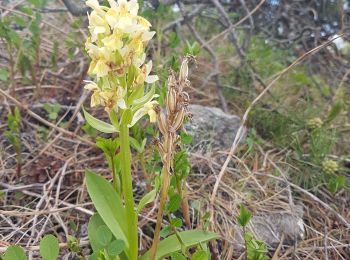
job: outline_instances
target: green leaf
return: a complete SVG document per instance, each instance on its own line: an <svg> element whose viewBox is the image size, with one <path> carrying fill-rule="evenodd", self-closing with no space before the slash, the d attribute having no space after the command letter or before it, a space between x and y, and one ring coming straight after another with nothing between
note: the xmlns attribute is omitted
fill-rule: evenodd
<svg viewBox="0 0 350 260"><path fill-rule="evenodd" d="M136 67L133 65L132 65L130 66L129 67L128 73L127 78L128 76L127 81L127 85L129 89L132 85L132 83L133 83L136 76Z"/></svg>
<svg viewBox="0 0 350 260"><path fill-rule="evenodd" d="M187 145L192 143L193 139L194 138L190 135L184 132L181 132L180 137L181 137L181 141L182 143Z"/></svg>
<svg viewBox="0 0 350 260"><path fill-rule="evenodd" d="M17 245L13 246L9 246L5 252L3 256L3 260L26 260L27 258L23 249L19 246L15 246Z"/></svg>
<svg viewBox="0 0 350 260"><path fill-rule="evenodd" d="M245 227L248 223L250 220L252 216L252 214L245 208L243 204L241 204L240 207L240 214L237 218L237 221L240 226Z"/></svg>
<svg viewBox="0 0 350 260"><path fill-rule="evenodd" d="M23 5L19 7L19 10L24 13L30 16L34 15L33 14L33 9L28 6L29 5L25 6Z"/></svg>
<svg viewBox="0 0 350 260"><path fill-rule="evenodd" d="M0 81L7 81L9 76L9 72L5 69L0 69Z"/></svg>
<svg viewBox="0 0 350 260"><path fill-rule="evenodd" d="M21 45L22 39L21 41L21 36L19 36L19 35L16 31L12 30L11 29L8 33L9 39L10 39L10 43L13 43L17 49L19 49ZM20 63L23 61L19 60L19 64Z"/></svg>
<svg viewBox="0 0 350 260"><path fill-rule="evenodd" d="M58 258L59 252L59 244L58 240L55 236L51 235L46 235L40 242L40 253L44 260L55 260Z"/></svg>
<svg viewBox="0 0 350 260"><path fill-rule="evenodd" d="M48 117L49 117L49 119L53 120L57 119L58 115L56 112L51 112L53 113L50 113Z"/></svg>
<svg viewBox="0 0 350 260"><path fill-rule="evenodd" d="M99 241L103 246L107 246L111 241L113 236L110 230L106 225L101 225L103 226L98 227L97 234Z"/></svg>
<svg viewBox="0 0 350 260"><path fill-rule="evenodd" d="M93 252L97 252L103 249L103 245L100 242L97 232L99 227L105 225L105 224L102 219L98 213L95 213L94 215L90 217L88 225L88 235L90 244L93 250Z"/></svg>
<svg viewBox="0 0 350 260"><path fill-rule="evenodd" d="M21 17L19 16L14 16L13 19L16 24L17 25L21 27L26 27L27 23L27 21Z"/></svg>
<svg viewBox="0 0 350 260"><path fill-rule="evenodd" d="M183 224L182 220L179 218L175 218L171 219L171 224L173 227L180 228Z"/></svg>
<svg viewBox="0 0 350 260"><path fill-rule="evenodd" d="M119 132L119 129L116 128L112 125L98 119L94 117L90 114L83 108L84 115L87 122L94 128L104 133L114 133Z"/></svg>
<svg viewBox="0 0 350 260"><path fill-rule="evenodd" d="M138 205L137 210L137 214L148 204L154 201L154 200L156 196L157 192L155 189L151 191L144 196L143 196Z"/></svg>
<svg viewBox="0 0 350 260"><path fill-rule="evenodd" d="M44 6L45 1L43 0L28 0L28 2L29 2L35 6L35 7L40 8Z"/></svg>
<svg viewBox="0 0 350 260"><path fill-rule="evenodd" d="M120 145L119 139L108 139L100 137L97 137L96 140L96 145L104 152L106 156L110 157L114 157L118 148Z"/></svg>
<svg viewBox="0 0 350 260"><path fill-rule="evenodd" d="M125 109L122 115L121 120L121 124L125 124L123 125L127 124L126 125L131 123L132 119L132 115L133 117L131 109Z"/></svg>
<svg viewBox="0 0 350 260"><path fill-rule="evenodd" d="M111 256L117 256L122 253L125 247L125 244L123 240L114 240L108 245L107 249L107 253Z"/></svg>
<svg viewBox="0 0 350 260"><path fill-rule="evenodd" d="M118 116L115 110L112 110L109 114L109 118L111 122L114 127L119 128L119 125Z"/></svg>
<svg viewBox="0 0 350 260"><path fill-rule="evenodd" d="M166 206L166 211L169 213L171 213L179 209L179 208L181 204L182 199L180 195L176 193L175 194L171 196L169 201Z"/></svg>
<svg viewBox="0 0 350 260"><path fill-rule="evenodd" d="M200 243L206 242L212 240L220 238L216 233L199 230L189 230L178 233L186 249L194 246ZM159 260L163 259L168 256L176 252L181 251L182 247L176 235L172 235L165 239L160 242L157 249L156 259ZM139 260L148 260L150 252L149 251L139 258Z"/></svg>
<svg viewBox="0 0 350 260"><path fill-rule="evenodd" d="M180 42L181 41L177 33L175 32L170 32L168 36L169 38L169 47L172 48L176 48Z"/></svg>
<svg viewBox="0 0 350 260"><path fill-rule="evenodd" d="M160 237L164 238L168 236L170 234L171 230L171 226L167 226L163 228L160 232Z"/></svg>
<svg viewBox="0 0 350 260"><path fill-rule="evenodd" d="M110 183L102 177L96 174L91 171L87 170L85 173L86 177L86 183L88 192L93 203L97 211L106 225L107 225L115 237L122 240L126 243L126 249L130 248L129 247L127 236L127 225L125 209L119 196Z"/></svg>
<svg viewBox="0 0 350 260"><path fill-rule="evenodd" d="M340 189L344 187L346 182L346 178L343 176L336 176L336 177L331 179L329 182L328 186L329 190L333 193L335 193Z"/></svg>
<svg viewBox="0 0 350 260"><path fill-rule="evenodd" d="M326 122L331 122L333 120L342 112L343 108L343 103L342 101L338 101L333 104L331 109L328 115Z"/></svg>
<svg viewBox="0 0 350 260"><path fill-rule="evenodd" d="M171 255L171 260L186 260L186 257L183 255L179 253L174 253L172 254Z"/></svg>
<svg viewBox="0 0 350 260"><path fill-rule="evenodd" d="M207 260L208 258L207 252L204 250L198 250L192 255L192 259L190 260Z"/></svg>
<svg viewBox="0 0 350 260"><path fill-rule="evenodd" d="M148 93L144 95L140 98L133 101L132 104L134 106L135 106L134 110L138 110L136 109L142 106L146 103L152 99L155 93L155 86L153 85Z"/></svg>
<svg viewBox="0 0 350 260"><path fill-rule="evenodd" d="M135 138L131 137L130 138L130 143L133 148L139 153L140 153L144 150L143 149L142 143L141 145Z"/></svg>

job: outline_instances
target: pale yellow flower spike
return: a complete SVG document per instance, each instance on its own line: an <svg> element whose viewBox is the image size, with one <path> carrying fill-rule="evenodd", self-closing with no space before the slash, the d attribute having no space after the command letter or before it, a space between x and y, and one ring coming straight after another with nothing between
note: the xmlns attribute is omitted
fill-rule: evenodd
<svg viewBox="0 0 350 260"><path fill-rule="evenodd" d="M88 15L90 37L86 40L85 48L91 59L88 74L96 76L98 84L93 82L89 81L85 88L93 92L91 98L91 107L100 106L104 106L106 111L109 113L113 110L117 112L120 109L125 109L130 108L133 112L132 121L129 128L147 114L151 122L155 122L157 117L154 107L159 103L154 100L158 95L154 95L143 102L143 105L133 105L128 104L128 93L132 93L136 88L142 86L146 83L151 84L158 80L158 76L154 75L150 75L152 68L152 60L145 64L145 60L146 56L145 49L148 43L153 37L156 32L150 31L151 23L144 18L138 15L139 5L137 0L133 0L129 1L125 0L108 0L110 7L101 6L97 0L89 0L85 3L94 10ZM125 86L124 81L131 66L136 66L136 74L134 80L131 85ZM127 87L131 88L129 91Z"/></svg>

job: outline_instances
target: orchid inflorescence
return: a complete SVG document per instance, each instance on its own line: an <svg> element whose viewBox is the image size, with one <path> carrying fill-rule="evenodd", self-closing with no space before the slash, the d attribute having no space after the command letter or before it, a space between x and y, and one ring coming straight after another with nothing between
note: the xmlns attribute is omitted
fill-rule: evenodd
<svg viewBox="0 0 350 260"><path fill-rule="evenodd" d="M89 75L96 77L96 81L87 81L85 88L93 92L91 99L91 107L103 106L110 116L117 114L119 109L131 109L132 115L132 119L128 126L130 127L145 115L148 114L151 122L156 122L156 115L154 108L158 103L154 99L158 96L154 93L154 89L148 94L144 94L144 83L152 84L158 80L158 76L154 75L150 75L152 68L152 61L145 63L146 58L145 49L149 41L154 36L155 32L150 31L151 24L144 18L137 15L139 7L137 0L125 1L127 0L108 0L110 7L100 5L98 0L89 0L85 3L94 10L89 15L89 27L90 35L87 40L85 45L87 52L91 59L90 66L88 72Z"/></svg>
<svg viewBox="0 0 350 260"><path fill-rule="evenodd" d="M85 89L92 91L91 102L91 107L102 106L108 114L111 124L94 117L84 110L85 117L89 125L104 133L119 133L111 139L99 138L99 147L105 152L112 174L112 183L90 170L86 170L86 180L88 192L97 212L89 221L90 231L89 238L96 257L105 256L111 248L115 249L114 242L123 245L120 259L141 260L149 259L158 260L187 247L192 247L218 237L215 233L199 230L189 230L182 232L176 232L160 242L160 233L165 206L167 201L170 182L174 170L173 165L178 137L177 132L181 129L184 119L188 117L187 108L189 98L184 88L189 86L188 75L188 56L183 60L178 77L173 72L168 79L168 91L165 99L166 109L161 109L158 105L154 82L158 81L158 76L150 75L152 68L152 61L146 62L145 48L155 33L150 30L151 24L142 17L138 16L139 5L136 0L108 0L109 6L101 6L97 0L89 0L85 3L92 8L92 13L88 14L90 35L87 40L85 46L91 61L88 72L95 80L87 82ZM160 185L155 185L153 190L149 191L139 202L136 209L132 184L133 177L131 169L132 160L131 145L135 143L130 135L130 128L148 113L151 123L157 122L162 137L157 144L162 158L163 166ZM158 192L160 192L160 200L152 246L149 250L139 258L138 214L145 206L155 200ZM116 239L109 244L104 243L108 248L102 247L96 243L100 238L94 229L98 226L102 227L106 226ZM190 227L189 207L185 195L185 181L181 180L177 186L178 192L182 200L181 205L185 217L186 225ZM145 89L145 83L152 84L146 93Z"/></svg>

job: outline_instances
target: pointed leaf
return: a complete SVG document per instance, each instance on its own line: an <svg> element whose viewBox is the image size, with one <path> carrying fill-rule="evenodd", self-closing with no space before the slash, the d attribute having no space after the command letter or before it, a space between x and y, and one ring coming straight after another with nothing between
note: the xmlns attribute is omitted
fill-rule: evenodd
<svg viewBox="0 0 350 260"><path fill-rule="evenodd" d="M146 94L141 97L142 98L137 99L132 102L132 105L138 107L142 106L153 98L155 94L155 88L156 87L152 86L150 91Z"/></svg>
<svg viewBox="0 0 350 260"><path fill-rule="evenodd" d="M104 133L114 133L119 132L119 129L115 128L114 126L110 124L100 120L94 117L90 114L84 109L83 108L84 115L87 122L94 128Z"/></svg>
<svg viewBox="0 0 350 260"><path fill-rule="evenodd" d="M245 227L248 223L252 217L252 215L250 211L245 208L243 204L241 205L240 206L240 214L237 218L237 221L240 226Z"/></svg>
<svg viewBox="0 0 350 260"><path fill-rule="evenodd" d="M138 205L137 212L137 214L148 204L154 201L154 200L156 196L157 192L155 189L151 191L144 196L140 201Z"/></svg>
<svg viewBox="0 0 350 260"><path fill-rule="evenodd" d="M188 230L190 231L185 231L178 233L186 249L194 246L198 244L219 238L219 237L216 233L203 231L204 230ZM157 249L156 259L159 260L163 259L173 253L181 251L181 245L176 235L172 235L165 239L160 242ZM148 260L150 256L149 257L149 251L138 259L140 260Z"/></svg>

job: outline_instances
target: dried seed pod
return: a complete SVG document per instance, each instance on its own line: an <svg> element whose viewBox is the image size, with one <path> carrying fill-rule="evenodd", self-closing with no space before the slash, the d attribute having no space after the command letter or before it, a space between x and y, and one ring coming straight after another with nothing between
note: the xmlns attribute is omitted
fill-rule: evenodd
<svg viewBox="0 0 350 260"><path fill-rule="evenodd" d="M163 111L160 111L158 115L158 119L157 121L159 130L164 136L167 132L168 125L167 123L167 119Z"/></svg>
<svg viewBox="0 0 350 260"><path fill-rule="evenodd" d="M182 84L182 82L186 82L188 77L188 62L187 58L185 58L182 63L180 69L179 76L179 80Z"/></svg>
<svg viewBox="0 0 350 260"><path fill-rule="evenodd" d="M188 93L183 91L184 92L180 92L182 93L180 94L178 102L180 102L183 106L187 106L189 105L189 101L190 99Z"/></svg>
<svg viewBox="0 0 350 260"><path fill-rule="evenodd" d="M176 114L172 127L173 127L173 131L176 131L181 127L184 120L185 114L185 109L183 106L177 114Z"/></svg>
<svg viewBox="0 0 350 260"><path fill-rule="evenodd" d="M152 145L156 146L159 150L159 151L161 154L165 154L165 151L163 145L160 141L160 140L156 138L152 140Z"/></svg>
<svg viewBox="0 0 350 260"><path fill-rule="evenodd" d="M163 147L166 152L172 149L173 141L174 139L173 134L170 133L164 136Z"/></svg>
<svg viewBox="0 0 350 260"><path fill-rule="evenodd" d="M172 73L168 78L168 88L176 87L177 85L177 81L175 75Z"/></svg>
<svg viewBox="0 0 350 260"><path fill-rule="evenodd" d="M176 109L177 100L176 95L177 97L177 94L174 88L169 88L166 98L166 102L167 108L170 114L174 113Z"/></svg>

